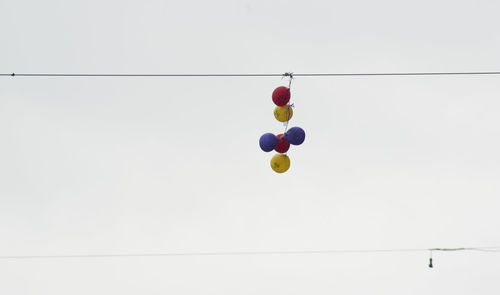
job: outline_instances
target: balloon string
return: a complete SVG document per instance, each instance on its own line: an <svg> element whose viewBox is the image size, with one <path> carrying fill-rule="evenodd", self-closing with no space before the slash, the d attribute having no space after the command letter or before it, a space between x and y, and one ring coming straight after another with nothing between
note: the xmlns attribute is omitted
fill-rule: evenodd
<svg viewBox="0 0 500 295"><path fill-rule="evenodd" d="M289 83L288 87L290 91L291 88L291 85L293 77L293 73L291 72L287 72L283 74L283 77L289 77Z"/></svg>
<svg viewBox="0 0 500 295"><path fill-rule="evenodd" d="M286 133L288 128L290 117L291 119L291 109L293 106L293 104L288 103L286 111L287 113L287 120L284 124L285 129L284 130L284 137ZM290 93L290 98L291 96L291 86L293 78L293 73L289 72L283 74L283 77L289 77L289 80L288 89ZM285 154L287 154L286 152Z"/></svg>

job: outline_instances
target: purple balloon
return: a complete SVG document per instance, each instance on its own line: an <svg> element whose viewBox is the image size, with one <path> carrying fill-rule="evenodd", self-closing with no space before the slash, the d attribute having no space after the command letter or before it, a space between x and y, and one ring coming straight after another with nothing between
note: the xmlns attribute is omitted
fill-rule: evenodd
<svg viewBox="0 0 500 295"><path fill-rule="evenodd" d="M274 149L278 143L279 140L274 134L270 133L264 133L260 138L259 143L262 150L266 152L270 152L270 151L274 150Z"/></svg>
<svg viewBox="0 0 500 295"><path fill-rule="evenodd" d="M285 137L287 141L291 144L295 145L299 145L303 143L305 139L305 132L302 128L298 127L292 127L294 128L290 128L285 134Z"/></svg>

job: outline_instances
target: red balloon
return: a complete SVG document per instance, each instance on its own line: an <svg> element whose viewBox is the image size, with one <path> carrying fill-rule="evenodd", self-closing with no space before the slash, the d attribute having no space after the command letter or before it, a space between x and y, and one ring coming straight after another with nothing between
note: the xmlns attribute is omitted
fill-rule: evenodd
<svg viewBox="0 0 500 295"><path fill-rule="evenodd" d="M286 153L288 150L290 146L290 144L286 139L283 133L276 136L279 140L278 143L275 148L275 151L279 153Z"/></svg>
<svg viewBox="0 0 500 295"><path fill-rule="evenodd" d="M272 99L274 103L278 106L282 106L286 105L289 101L291 96L289 88L288 88L284 86L280 86L273 91L272 95Z"/></svg>

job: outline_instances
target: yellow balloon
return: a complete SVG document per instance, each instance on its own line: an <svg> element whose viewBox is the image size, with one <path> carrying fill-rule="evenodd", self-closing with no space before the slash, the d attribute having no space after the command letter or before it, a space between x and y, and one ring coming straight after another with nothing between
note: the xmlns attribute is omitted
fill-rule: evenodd
<svg viewBox="0 0 500 295"><path fill-rule="evenodd" d="M292 117L293 115L293 111L291 106L287 105L283 106L277 106L274 110L274 115L277 120L281 122L285 122L289 121Z"/></svg>
<svg viewBox="0 0 500 295"><path fill-rule="evenodd" d="M274 171L278 173L283 173L287 171L289 169L290 165L290 160L288 156L284 154L276 154L271 160L271 166Z"/></svg>

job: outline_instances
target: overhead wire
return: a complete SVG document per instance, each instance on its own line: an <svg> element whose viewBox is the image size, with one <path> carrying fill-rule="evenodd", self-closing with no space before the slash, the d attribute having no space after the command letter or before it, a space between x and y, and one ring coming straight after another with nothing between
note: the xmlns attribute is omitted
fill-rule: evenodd
<svg viewBox="0 0 500 295"><path fill-rule="evenodd" d="M496 252L500 252L500 246L496 247L473 247L451 248L430 248L396 249L374 249L344 250L315 250L293 251L247 251L225 252L177 252L155 253L145 253L91 254L48 255L22 255L0 256L0 260L34 259L49 259L72 258L115 258L138 257L165 257L188 256L253 256L276 255L314 255L337 254L350 254L373 253L392 253L436 251L475 251Z"/></svg>
<svg viewBox="0 0 500 295"><path fill-rule="evenodd" d="M184 74L178 73L166 74L159 73L157 74L151 73L71 73L0 73L0 76L23 77L273 77L290 76L292 73L210 73L188 73ZM500 71L470 71L466 72L385 72L363 73L293 73L294 78L295 77L331 77L354 76L439 76L472 75L500 75Z"/></svg>

